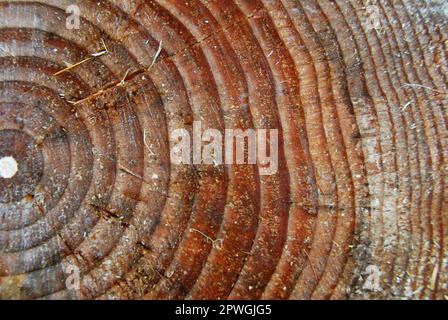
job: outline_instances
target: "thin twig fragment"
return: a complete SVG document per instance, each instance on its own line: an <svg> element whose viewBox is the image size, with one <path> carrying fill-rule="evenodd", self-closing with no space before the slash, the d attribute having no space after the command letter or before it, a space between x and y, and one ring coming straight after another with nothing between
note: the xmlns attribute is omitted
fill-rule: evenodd
<svg viewBox="0 0 448 320"><path fill-rule="evenodd" d="M158 50L157 51L149 68L150 69L154 66L161 53L162 49L162 43L163 45L162 39L159 44Z"/></svg>
<svg viewBox="0 0 448 320"><path fill-rule="evenodd" d="M217 239L215 240L210 237L201 231L194 228L189 228L192 229L190 230L198 233L207 239L207 241L209 241L211 242L214 249L221 250L223 246L223 239Z"/></svg>
<svg viewBox="0 0 448 320"><path fill-rule="evenodd" d="M103 40L102 41L102 42L104 50L91 54L90 57L84 59L76 63L69 65L65 68L53 74L53 76L57 76L68 71L73 69L78 66L87 62L97 57L100 57L108 53L110 53L109 52Z"/></svg>
<svg viewBox="0 0 448 320"><path fill-rule="evenodd" d="M414 88L420 88L428 90L434 92L442 94L446 94L446 92L443 92L430 87L419 84L416 84L406 83L402 85L401 88L405 88L409 87Z"/></svg>
<svg viewBox="0 0 448 320"><path fill-rule="evenodd" d="M312 261L307 251L305 249L304 252L307 257L309 262L315 278L317 282L318 278L317 273Z"/></svg>

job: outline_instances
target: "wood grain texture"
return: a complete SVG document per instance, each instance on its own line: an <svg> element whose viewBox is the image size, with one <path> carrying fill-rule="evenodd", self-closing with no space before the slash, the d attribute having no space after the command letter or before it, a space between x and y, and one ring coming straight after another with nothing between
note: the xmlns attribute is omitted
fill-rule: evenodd
<svg viewBox="0 0 448 320"><path fill-rule="evenodd" d="M448 219L447 202L448 138L447 115L448 3L443 0L155 0L75 0L0 1L0 157L13 156L19 164L19 173L12 179L0 179L0 299L10 299L440 299L448 298ZM191 132L194 121L201 121L204 128L280 129L279 171L273 176L260 175L258 165L173 165L170 160L170 133L182 127ZM66 28L67 6L78 4L81 15L80 30ZM67 267L76 265L82 275L80 290L66 289ZM381 271L380 290L374 291L365 288L371 265ZM370 29L373 7L380 25ZM58 75L54 73L79 62L83 62ZM209 240L222 240L221 247Z"/></svg>

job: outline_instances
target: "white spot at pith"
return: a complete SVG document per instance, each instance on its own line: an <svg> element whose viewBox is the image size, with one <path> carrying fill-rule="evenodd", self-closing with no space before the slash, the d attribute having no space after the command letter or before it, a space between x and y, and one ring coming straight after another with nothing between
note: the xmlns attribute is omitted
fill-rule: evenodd
<svg viewBox="0 0 448 320"><path fill-rule="evenodd" d="M17 162L14 158L9 156L10 157L4 157L0 159L0 177L5 179L9 179L13 177L17 174L18 170L18 166Z"/></svg>

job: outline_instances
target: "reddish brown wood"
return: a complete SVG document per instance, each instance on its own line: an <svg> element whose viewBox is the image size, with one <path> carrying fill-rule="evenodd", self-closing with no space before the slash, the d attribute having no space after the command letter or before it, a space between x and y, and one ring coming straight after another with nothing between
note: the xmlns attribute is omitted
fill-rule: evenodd
<svg viewBox="0 0 448 320"><path fill-rule="evenodd" d="M443 299L448 298L447 201L448 136L447 117L447 1L387 0L381 1L341 0L103 0L47 0L32 2L0 0L0 157L13 156L20 168L13 178L0 178L0 299L309 299L420 298ZM279 170L274 176L260 176L258 165L174 165L170 158L170 134L181 127L191 132L195 121L201 121L205 129L280 129ZM67 6L75 4L80 8L80 30L67 28ZM80 290L67 288L70 266L80 269ZM366 287L372 267L381 272L378 291ZM372 19L380 22L370 29Z"/></svg>

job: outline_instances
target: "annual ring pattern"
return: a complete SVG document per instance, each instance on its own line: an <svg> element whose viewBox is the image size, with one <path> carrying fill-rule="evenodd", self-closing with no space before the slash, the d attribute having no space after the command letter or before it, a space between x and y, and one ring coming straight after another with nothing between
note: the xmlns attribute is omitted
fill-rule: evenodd
<svg viewBox="0 0 448 320"><path fill-rule="evenodd" d="M442 0L76 0L0 1L0 299L360 299L371 298L444 299L448 298L447 202L448 138L447 115L448 5ZM172 163L172 132L179 129L192 133L198 120L204 129L278 130L278 168L274 175L261 175L261 164L210 165ZM79 8L79 28L67 28L68 7ZM68 271L77 269L80 277L77 289L67 288ZM379 277L375 287L367 286L373 274Z"/></svg>

